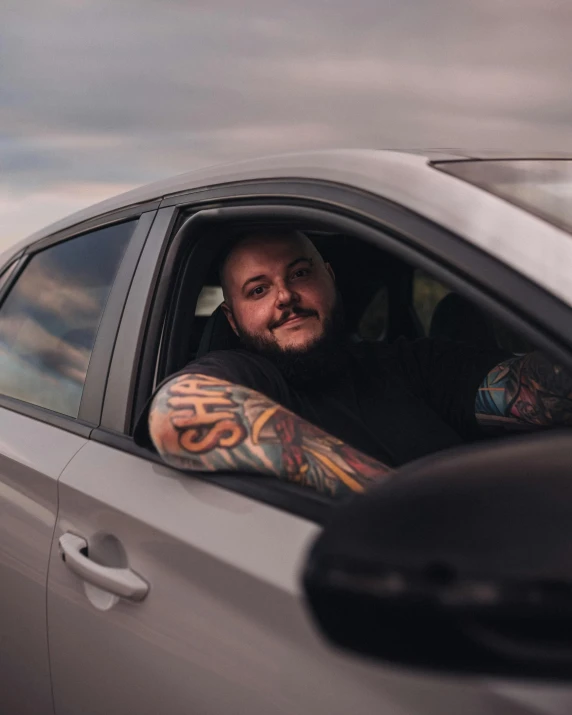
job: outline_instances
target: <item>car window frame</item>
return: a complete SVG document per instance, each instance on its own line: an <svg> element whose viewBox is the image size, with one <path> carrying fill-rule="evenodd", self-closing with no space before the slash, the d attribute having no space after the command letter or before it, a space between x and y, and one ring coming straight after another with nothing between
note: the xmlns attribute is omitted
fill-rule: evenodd
<svg viewBox="0 0 572 715"><path fill-rule="evenodd" d="M0 285L0 306L3 302L5 297L10 291L15 281L15 276L19 275L20 269L24 259L21 254L19 256L7 262L7 263L0 271L0 283L3 277L7 274L7 279Z"/></svg>
<svg viewBox="0 0 572 715"><path fill-rule="evenodd" d="M350 187L314 181L269 180L218 186L195 190L163 199L159 212L164 212L164 232L148 242L149 255L142 257L140 268L146 262L141 278L135 281L137 297L131 301L130 325L131 335L124 348L131 358L120 361L114 357L105 402L101 427L92 434L93 439L152 461L163 463L153 452L135 446L130 435L135 411L142 408L145 383L150 386L155 371L169 282L165 269L174 270L175 258L182 242L180 228L183 221L202 212L202 220L220 219L223 214L234 211L237 220L241 213L275 218L277 210L294 217L305 211L319 219L321 211L334 228L371 241L417 268L421 268L521 332L572 369L572 310L558 299L468 241L410 211L387 200ZM250 475L219 475L192 473L196 477L320 522L332 507L330 501L283 482ZM516 304L514 298L517 294L525 303Z"/></svg>
<svg viewBox="0 0 572 715"><path fill-rule="evenodd" d="M0 312L6 298L35 255L51 247L113 225L134 221L135 225L118 268L103 311L90 357L77 418L61 413L12 397L0 394L0 407L7 409L87 438L92 430L99 424L112 352L124 304L143 246L156 214L156 209L141 213L140 206L108 214L59 231L26 246L19 255L6 265L6 269L17 262L15 270L0 291Z"/></svg>

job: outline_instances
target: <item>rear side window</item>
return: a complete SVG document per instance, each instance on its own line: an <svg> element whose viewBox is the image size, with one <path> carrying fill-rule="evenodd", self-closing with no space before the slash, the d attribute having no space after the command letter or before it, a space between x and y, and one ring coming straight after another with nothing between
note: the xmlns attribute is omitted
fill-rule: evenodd
<svg viewBox="0 0 572 715"><path fill-rule="evenodd" d="M137 221L130 221L79 236L48 248L34 255L24 269L0 308L0 394L8 396L77 418L88 367L99 325L111 287L127 245Z"/></svg>

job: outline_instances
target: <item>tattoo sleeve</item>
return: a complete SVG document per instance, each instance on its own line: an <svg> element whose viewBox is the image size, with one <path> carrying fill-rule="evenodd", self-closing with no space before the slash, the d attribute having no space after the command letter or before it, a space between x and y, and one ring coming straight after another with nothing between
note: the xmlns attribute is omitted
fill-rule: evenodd
<svg viewBox="0 0 572 715"><path fill-rule="evenodd" d="M488 426L496 424L509 426L535 427L564 425L572 427L572 378L570 374L539 352L534 352L523 356L510 359L498 365L489 372L479 389L475 405L476 416L480 424Z"/></svg>
<svg viewBox="0 0 572 715"><path fill-rule="evenodd" d="M159 453L168 464L185 469L207 472L234 471L263 473L313 489L320 493L335 496L362 491L369 485L380 480L391 471L389 467L361 453L309 423L256 391L208 376L186 374L175 378L162 387L153 400L149 417L149 426L151 437Z"/></svg>

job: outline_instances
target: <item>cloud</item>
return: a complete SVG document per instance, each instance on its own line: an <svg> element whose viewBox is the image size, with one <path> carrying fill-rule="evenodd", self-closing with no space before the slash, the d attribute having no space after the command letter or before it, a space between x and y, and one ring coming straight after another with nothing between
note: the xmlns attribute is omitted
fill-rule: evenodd
<svg viewBox="0 0 572 715"><path fill-rule="evenodd" d="M4 0L0 13L0 203L4 204L2 232L8 241L25 235L31 220L20 222L22 200L39 227L79 200L75 187L93 187L93 202L117 186L128 187L201 166L260 154L309 148L456 146L539 150L571 149L572 98L569 82L571 4L555 0L439 0L399 3L394 0L291 0L287 3L241 0L196 1L178 0L55 0L51 2ZM46 203L46 196L54 196L53 212ZM80 188L87 205L92 198Z"/></svg>
<svg viewBox="0 0 572 715"><path fill-rule="evenodd" d="M33 188L23 187L14 180L13 185L7 180L3 191L0 187L0 251L4 250L16 241L56 221L89 205L134 188L135 184L126 184L103 180L90 182L80 181L61 181L55 175L50 182L49 177L45 177L42 182L47 188Z"/></svg>

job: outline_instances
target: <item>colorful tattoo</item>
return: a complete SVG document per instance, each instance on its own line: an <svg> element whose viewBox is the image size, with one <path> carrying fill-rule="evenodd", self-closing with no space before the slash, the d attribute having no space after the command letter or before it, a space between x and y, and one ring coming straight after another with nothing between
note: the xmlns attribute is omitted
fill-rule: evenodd
<svg viewBox="0 0 572 715"><path fill-rule="evenodd" d="M490 371L479 389L475 405L477 420L483 425L511 423L529 426L539 426L572 425L572 377L560 366L551 361L538 351L523 356L512 358L500 364Z"/></svg>
<svg viewBox="0 0 572 715"><path fill-rule="evenodd" d="M190 374L177 377L163 387L154 399L149 420L150 431L160 455L173 466L201 471L235 471L265 473L315 490L320 493L336 496L352 492L360 492L389 473L389 467L355 450L255 391L211 377Z"/></svg>

